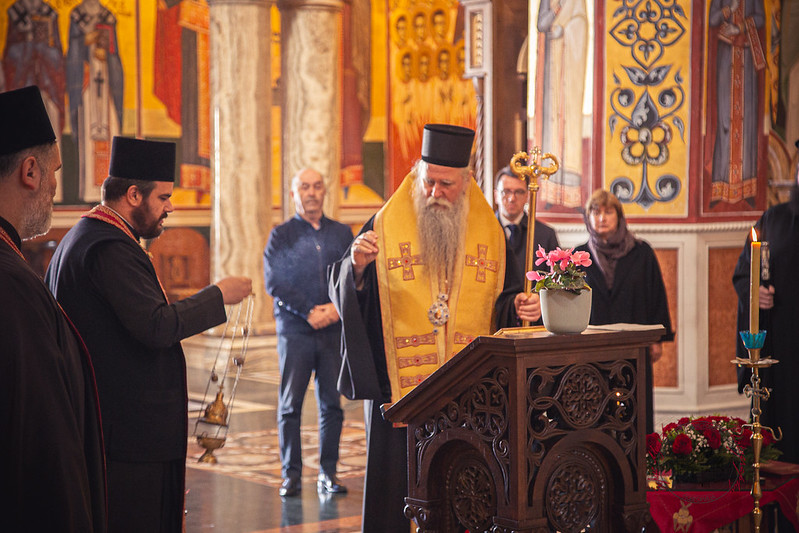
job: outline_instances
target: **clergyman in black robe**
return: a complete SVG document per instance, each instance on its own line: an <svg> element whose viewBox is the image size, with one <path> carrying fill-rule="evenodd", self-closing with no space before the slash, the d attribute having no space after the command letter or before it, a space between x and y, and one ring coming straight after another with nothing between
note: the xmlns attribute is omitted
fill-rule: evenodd
<svg viewBox="0 0 799 533"><path fill-rule="evenodd" d="M56 184L55 173L61 165L59 150L38 88L32 86L0 95L0 199L0 380L0 455L3 465L0 470L0 529L7 531L47 531L93 533L106 531L105 473L100 416L92 364L83 342L41 279L27 263L21 251L21 241L48 232Z"/></svg>
<svg viewBox="0 0 799 533"><path fill-rule="evenodd" d="M113 144L110 173L103 186L103 203L86 213L61 241L51 261L45 278L57 299L72 318L94 357L106 438L105 443L108 465L109 531L154 531L176 533L182 531L185 470L188 432L186 366L180 341L226 321L225 305L240 302L252 289L248 278L226 278L188 298L169 304L148 253L139 245L139 238L156 238L163 230L162 222L173 208L169 199L174 184L175 144L116 137Z"/></svg>
<svg viewBox="0 0 799 533"><path fill-rule="evenodd" d="M795 186L788 202L771 207L761 217L755 227L760 241L768 242L770 259L768 263L770 279L761 281L760 298L760 330L766 330L765 345L761 352L761 357L772 357L780 362L774 366L760 370L761 385L771 389L771 394L767 401L761 401L762 416L759 421L766 426L783 429L783 439L775 445L784 453L779 460L795 463L799 461L799 388L796 384L796 377L799 372L799 283L797 279L797 266L799 262L799 186ZM739 298L738 311L738 331L749 330L750 239L746 241L737 263L732 281ZM739 389L749 382L749 370L739 368ZM748 358L748 354L737 332L738 357Z"/></svg>

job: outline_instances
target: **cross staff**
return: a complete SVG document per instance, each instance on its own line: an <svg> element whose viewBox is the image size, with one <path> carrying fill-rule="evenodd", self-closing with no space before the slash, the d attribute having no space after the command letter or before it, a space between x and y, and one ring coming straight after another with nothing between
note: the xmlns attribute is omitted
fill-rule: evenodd
<svg viewBox="0 0 799 533"><path fill-rule="evenodd" d="M528 229L525 258L525 273L533 269L534 239L536 212L536 199L539 188L538 178L547 179L559 169L559 161L552 153L542 153L540 147L534 147L531 156L524 152L517 152L510 161L510 169L527 184L530 194L528 198ZM530 293L533 283L524 275L524 293ZM529 326L529 321L524 321L522 326ZM548 160L551 163L545 166L541 164ZM527 162L526 167L522 162Z"/></svg>

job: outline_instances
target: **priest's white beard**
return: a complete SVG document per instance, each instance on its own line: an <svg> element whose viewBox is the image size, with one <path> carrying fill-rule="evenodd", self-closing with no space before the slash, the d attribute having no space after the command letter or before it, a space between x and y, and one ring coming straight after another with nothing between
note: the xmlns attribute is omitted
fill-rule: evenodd
<svg viewBox="0 0 799 533"><path fill-rule="evenodd" d="M464 187L462 194L452 203L443 198L425 197L424 190L421 179L417 179L414 189L414 200L421 251L424 264L428 265L431 276L437 276L440 281L451 280L457 258L457 254L468 212L468 205L465 200L468 187Z"/></svg>

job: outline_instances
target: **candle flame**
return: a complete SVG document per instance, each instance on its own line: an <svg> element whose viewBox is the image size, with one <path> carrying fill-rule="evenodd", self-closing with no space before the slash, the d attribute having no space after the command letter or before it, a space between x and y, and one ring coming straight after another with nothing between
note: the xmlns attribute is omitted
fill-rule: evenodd
<svg viewBox="0 0 799 533"><path fill-rule="evenodd" d="M751 237L753 242L754 242L758 241L758 237L757 232L756 232L754 227L752 227L751 232Z"/></svg>

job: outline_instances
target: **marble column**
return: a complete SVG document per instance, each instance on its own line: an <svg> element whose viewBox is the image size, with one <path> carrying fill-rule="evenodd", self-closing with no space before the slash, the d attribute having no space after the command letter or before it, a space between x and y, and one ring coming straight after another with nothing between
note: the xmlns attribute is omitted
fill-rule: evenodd
<svg viewBox="0 0 799 533"><path fill-rule="evenodd" d="M285 219L292 214L289 200L291 177L304 167L312 167L324 176L328 192L325 198L324 213L337 219L339 198L339 175L341 155L341 100L340 96L341 74L340 52L343 2L339 0L277 0L281 17L282 152L283 213Z"/></svg>
<svg viewBox="0 0 799 533"><path fill-rule="evenodd" d="M212 156L213 181L211 239L211 272L213 281L232 275L244 275L252 278L255 303L251 333L255 335L275 333L271 299L265 293L263 277L262 253L271 229L272 196L271 189L271 114L270 37L270 0L210 0L210 71L212 102L213 147Z"/></svg>

